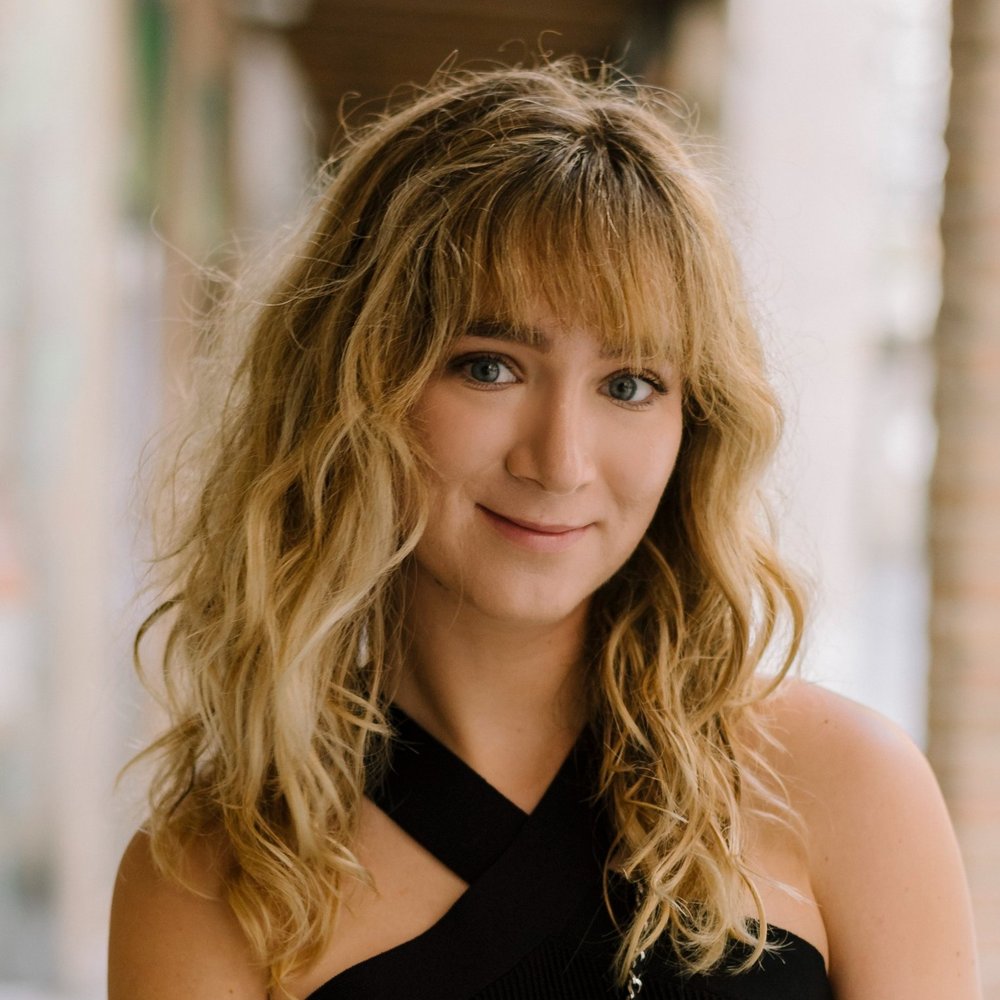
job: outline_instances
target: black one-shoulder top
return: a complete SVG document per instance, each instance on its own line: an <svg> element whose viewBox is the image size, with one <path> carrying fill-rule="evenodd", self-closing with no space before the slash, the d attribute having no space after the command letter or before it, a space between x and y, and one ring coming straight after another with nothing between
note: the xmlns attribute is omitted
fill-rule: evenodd
<svg viewBox="0 0 1000 1000"><path fill-rule="evenodd" d="M584 738L567 760L532 813L525 813L396 707L390 716L397 733L390 770L367 793L397 824L469 884L467 890L437 923L414 939L348 968L314 991L307 1000L623 1000L629 991L616 984L612 967L618 939L603 897L602 870L608 842L607 824L590 798L594 764ZM811 944L791 933L772 927L771 936L779 948L766 954L750 971L739 974L690 975L681 971L668 942L659 944L635 970L639 980L631 989L642 1000L833 1000L822 957ZM739 949L734 947L732 958L739 965Z"/></svg>

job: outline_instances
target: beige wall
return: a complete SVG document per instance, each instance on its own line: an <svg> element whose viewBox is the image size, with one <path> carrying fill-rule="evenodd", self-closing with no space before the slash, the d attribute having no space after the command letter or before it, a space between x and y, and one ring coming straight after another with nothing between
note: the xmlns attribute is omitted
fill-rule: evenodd
<svg viewBox="0 0 1000 1000"><path fill-rule="evenodd" d="M944 166L943 132L947 89L947 1L934 0L802 4L794 0L729 0L729 53L723 109L723 136L730 159L739 238L789 416L786 448L775 486L784 503L783 531L791 549L816 581L816 611L806 661L809 676L882 710L922 742L925 728L926 570L923 556L927 477L934 436L930 418L930 341L938 294L937 211Z"/></svg>

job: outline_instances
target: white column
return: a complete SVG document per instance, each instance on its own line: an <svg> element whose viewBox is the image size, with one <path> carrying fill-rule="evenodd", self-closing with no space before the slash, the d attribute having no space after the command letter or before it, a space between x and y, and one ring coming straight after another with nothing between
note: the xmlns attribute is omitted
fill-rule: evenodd
<svg viewBox="0 0 1000 1000"><path fill-rule="evenodd" d="M113 699L117 666L110 607L115 532L113 403L118 376L115 343L119 319L116 267L121 209L118 201L123 169L125 0L18 0L10 10L15 33L2 44L3 56L17 56L18 99L23 115L18 128L18 213L23 225L23 287L27 417L21 448L35 528L32 572L38 605L37 664L44 709L37 726L37 749L46 756L50 827L39 832L54 853L56 986L76 998L103 994L108 909L117 841L113 833L111 802L115 760Z"/></svg>
<svg viewBox="0 0 1000 1000"><path fill-rule="evenodd" d="M859 458L865 444L865 395L879 390L871 384L881 315L877 289L876 147L873 114L879 84L869 0L729 0L730 55L723 102L722 133L731 157L737 213L746 229L741 238L744 261L788 412L788 437L777 486L787 496L783 528L790 552L818 579L818 610L807 655L808 675L865 701L879 700L862 666L863 512L859 510Z"/></svg>

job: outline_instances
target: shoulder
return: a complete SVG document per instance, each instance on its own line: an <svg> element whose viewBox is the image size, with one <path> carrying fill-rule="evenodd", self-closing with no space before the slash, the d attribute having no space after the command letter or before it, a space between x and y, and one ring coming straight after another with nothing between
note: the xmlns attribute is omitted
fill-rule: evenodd
<svg viewBox="0 0 1000 1000"><path fill-rule="evenodd" d="M916 780L918 789L939 799L936 782L925 757L903 730L874 710L817 685L795 679L784 682L763 704L762 723L777 745L766 754L788 783L798 809L810 813L816 806L828 813L833 800L847 810L875 805L866 799L883 781L892 783L903 777Z"/></svg>
<svg viewBox="0 0 1000 1000"><path fill-rule="evenodd" d="M237 920L223 897L224 878L220 852L209 842L191 849L184 860L184 885L162 875L154 861L147 834L140 832L133 838L124 853L116 878L111 917L109 960L109 1000L207 1000L225 996L237 1000L266 1000L266 977L254 964Z"/></svg>
<svg viewBox="0 0 1000 1000"><path fill-rule="evenodd" d="M765 701L762 721L776 743L764 753L784 783L792 806L802 819L812 889L820 907L830 946L830 973L838 998L903 995L916 999L946 996L960 1000L978 998L971 911L959 849L937 781L924 755L900 728L870 709L814 685L791 680Z"/></svg>

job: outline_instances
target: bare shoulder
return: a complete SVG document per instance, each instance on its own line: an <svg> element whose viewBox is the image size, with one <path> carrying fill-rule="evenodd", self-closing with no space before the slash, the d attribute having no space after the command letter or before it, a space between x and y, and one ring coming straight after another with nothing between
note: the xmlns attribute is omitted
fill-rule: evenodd
<svg viewBox="0 0 1000 1000"><path fill-rule="evenodd" d="M895 724L874 710L817 685L796 679L785 682L765 703L764 721L778 746L767 755L793 787L789 790L798 797L797 807L807 810L815 803L826 809L835 793L841 792L846 798L840 804L846 808L865 805L865 793L882 781L892 781L904 777L918 780L918 787L939 797L935 780L926 759L906 733Z"/></svg>
<svg viewBox="0 0 1000 1000"><path fill-rule="evenodd" d="M778 745L766 751L804 824L810 878L823 918L830 946L830 974L838 1000L859 1000L874 996L905 996L914 1000L947 996L956 1000L975 1000L980 997L969 899L957 841L936 779L924 755L900 728L876 712L815 685L792 680L766 701L764 721Z"/></svg>
<svg viewBox="0 0 1000 1000"><path fill-rule="evenodd" d="M109 955L109 1000L205 1000L226 997L236 1000L265 1000L267 993L264 974L253 966L246 942L234 915L222 897L222 876L218 853L209 843L188 853L184 886L161 875L153 859L147 835L141 832L132 839L123 856L117 876L112 906Z"/></svg>

